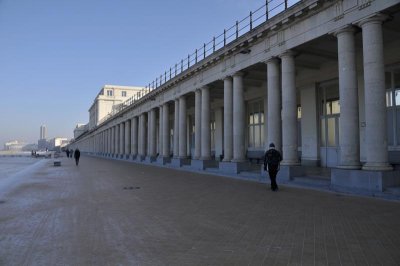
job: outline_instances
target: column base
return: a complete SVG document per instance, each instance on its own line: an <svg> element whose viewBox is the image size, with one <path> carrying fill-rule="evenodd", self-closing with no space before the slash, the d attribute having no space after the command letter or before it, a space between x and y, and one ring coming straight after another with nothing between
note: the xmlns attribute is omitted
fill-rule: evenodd
<svg viewBox="0 0 400 266"><path fill-rule="evenodd" d="M236 162L232 161L230 162L226 162L222 161L224 162L220 162L218 167L221 172L229 174L237 174L243 171L246 171L250 169L251 168L250 163L246 161L242 162Z"/></svg>
<svg viewBox="0 0 400 266"><path fill-rule="evenodd" d="M197 170L204 170L207 168L213 168L218 167L218 162L214 160L208 159L209 160L204 160L194 159L196 160L191 160L191 168Z"/></svg>
<svg viewBox="0 0 400 266"><path fill-rule="evenodd" d="M166 165L166 164L171 162L171 158L167 157L158 157L156 161L157 163L162 165Z"/></svg>
<svg viewBox="0 0 400 266"><path fill-rule="evenodd" d="M281 166L297 166L301 165L299 161L284 161L284 159L281 163Z"/></svg>
<svg viewBox="0 0 400 266"><path fill-rule="evenodd" d="M137 155L135 159L136 162L141 162L145 161L146 157L145 155Z"/></svg>
<svg viewBox="0 0 400 266"><path fill-rule="evenodd" d="M171 162L171 166L176 167L182 167L184 165L189 165L190 163L190 159L186 158L172 158Z"/></svg>
<svg viewBox="0 0 400 266"><path fill-rule="evenodd" d="M373 171L391 171L393 170L393 166L387 163L366 163L362 166L362 170Z"/></svg>
<svg viewBox="0 0 400 266"><path fill-rule="evenodd" d="M352 165L339 165L336 167L340 169L355 170L360 170L361 168L361 164L356 164Z"/></svg>
<svg viewBox="0 0 400 266"><path fill-rule="evenodd" d="M131 160L136 160L137 156L137 154L130 154L128 159Z"/></svg>
<svg viewBox="0 0 400 266"><path fill-rule="evenodd" d="M151 163L156 161L157 159L157 157L153 155L152 156L148 155L150 156L146 156L144 161L147 163Z"/></svg>
<svg viewBox="0 0 400 266"><path fill-rule="evenodd" d="M399 186L400 184L400 170L392 171L380 171L354 170L350 170L333 168L331 171L331 184L333 188L340 190L347 190L359 192L380 192L384 191L386 187Z"/></svg>
<svg viewBox="0 0 400 266"><path fill-rule="evenodd" d="M300 177L305 175L305 168L299 165L281 165L280 169L277 175L277 180L284 181L289 181L294 179L294 177ZM265 172L263 168L263 172L266 173L266 170Z"/></svg>

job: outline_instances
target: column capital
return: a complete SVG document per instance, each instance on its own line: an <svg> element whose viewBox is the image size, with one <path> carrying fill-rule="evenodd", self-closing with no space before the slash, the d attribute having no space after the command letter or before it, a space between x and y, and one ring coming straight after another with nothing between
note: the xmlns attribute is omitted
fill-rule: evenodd
<svg viewBox="0 0 400 266"><path fill-rule="evenodd" d="M238 71L236 72L232 75L233 77L236 76L244 76L244 72L242 71Z"/></svg>
<svg viewBox="0 0 400 266"><path fill-rule="evenodd" d="M348 24L349 25L346 25L330 33L336 37L340 34L345 33L350 33L354 34L357 30L357 28L352 25Z"/></svg>
<svg viewBox="0 0 400 266"><path fill-rule="evenodd" d="M201 90L202 91L206 89L207 89L211 88L207 85L206 85L204 86L203 86L200 88Z"/></svg>
<svg viewBox="0 0 400 266"><path fill-rule="evenodd" d="M367 18L363 19L356 23L357 26L363 27L365 24L370 23L374 23L383 24L381 23L389 18L389 15L384 14L380 13L376 13Z"/></svg>
<svg viewBox="0 0 400 266"><path fill-rule="evenodd" d="M293 57L298 54L292 50L287 50L285 51L279 55L280 58L287 57Z"/></svg>
<svg viewBox="0 0 400 266"><path fill-rule="evenodd" d="M232 76L230 75L228 75L222 78L223 81L228 80L232 80Z"/></svg>
<svg viewBox="0 0 400 266"><path fill-rule="evenodd" d="M264 61L265 64L269 64L272 63L276 64L279 63L279 58L277 57L272 57Z"/></svg>

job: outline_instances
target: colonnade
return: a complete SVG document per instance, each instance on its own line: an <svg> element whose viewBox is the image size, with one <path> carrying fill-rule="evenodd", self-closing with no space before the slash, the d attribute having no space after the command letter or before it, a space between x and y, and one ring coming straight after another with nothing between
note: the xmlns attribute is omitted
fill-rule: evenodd
<svg viewBox="0 0 400 266"><path fill-rule="evenodd" d="M168 159L172 153L174 159L185 159L189 156L187 144L187 95L180 95L173 99L133 117L109 126L96 135L94 144L95 152L121 158L135 158L139 160L147 159L151 162L159 158ZM386 18L380 14L362 21L358 25L362 30L365 100L366 148L366 162L362 169L369 170L388 170L392 169L388 162L385 94L382 29L382 21ZM267 126L266 145L272 142L283 154L283 165L293 166L299 165L298 152L297 125L296 70L295 59L295 49L286 51L265 61L267 81L266 95L267 107L265 114ZM340 158L338 167L346 169L360 169L360 134L357 71L356 67L355 30L354 26L346 26L334 32L338 45L338 67L340 106L339 140ZM246 113L244 91L245 72L239 71L223 78L223 139L217 140L223 142L223 162L241 163L246 161ZM194 89L195 104L194 109L195 139L193 160L211 160L210 103L210 86L208 84ZM173 106L173 140L172 151L170 146L170 114Z"/></svg>

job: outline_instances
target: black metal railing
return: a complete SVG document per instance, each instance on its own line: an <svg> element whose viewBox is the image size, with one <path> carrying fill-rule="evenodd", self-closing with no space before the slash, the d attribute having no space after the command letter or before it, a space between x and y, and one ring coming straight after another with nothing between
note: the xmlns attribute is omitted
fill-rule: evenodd
<svg viewBox="0 0 400 266"><path fill-rule="evenodd" d="M226 46L270 19L280 13L284 11L302 0L266 0L264 4L254 11L250 11L248 16L239 21L229 28L224 30L221 34L213 37L209 42L205 43L200 47L183 59L176 63L153 81L148 84L143 90L137 93L122 104L113 109L111 113L101 120L102 123L110 117L131 105L148 93L157 89L170 80L187 70L194 65L204 60L209 56Z"/></svg>

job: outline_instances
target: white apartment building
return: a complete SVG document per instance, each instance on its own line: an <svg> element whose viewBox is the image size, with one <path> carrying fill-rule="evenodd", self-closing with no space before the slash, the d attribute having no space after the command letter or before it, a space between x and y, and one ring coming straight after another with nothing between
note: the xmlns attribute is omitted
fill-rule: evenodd
<svg viewBox="0 0 400 266"><path fill-rule="evenodd" d="M102 120L106 118L108 114L112 113L113 109L116 106L122 104L130 98L135 97L140 97L144 95L145 91L143 87L122 86L116 85L104 85L98 94L89 110L89 129L96 127Z"/></svg>

